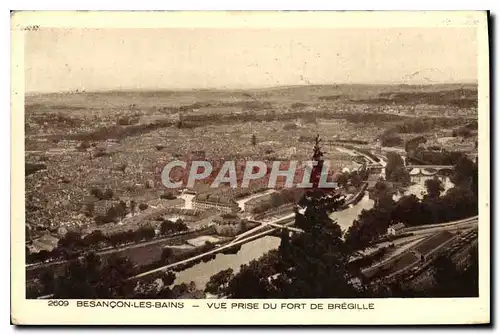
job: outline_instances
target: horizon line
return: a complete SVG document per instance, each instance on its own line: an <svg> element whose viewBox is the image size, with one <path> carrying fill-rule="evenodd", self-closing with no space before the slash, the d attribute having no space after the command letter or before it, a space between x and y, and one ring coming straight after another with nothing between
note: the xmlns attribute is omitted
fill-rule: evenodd
<svg viewBox="0 0 500 335"><path fill-rule="evenodd" d="M232 92L243 91L255 91L273 89L281 89L307 87L330 86L427 86L450 85L478 85L477 79L476 81L439 82L415 83L394 82L352 83L336 83L314 84L296 84L284 85L262 86L236 87L232 88L228 87L212 87L204 88L200 87L158 88L120 88L98 89L87 90L78 89L58 91L25 91L25 95L61 94L62 93L93 93L132 92L183 92L206 91Z"/></svg>

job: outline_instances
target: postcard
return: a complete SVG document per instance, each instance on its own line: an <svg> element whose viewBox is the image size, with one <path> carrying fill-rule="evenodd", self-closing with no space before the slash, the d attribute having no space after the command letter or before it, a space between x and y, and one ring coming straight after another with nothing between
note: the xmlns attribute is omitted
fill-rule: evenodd
<svg viewBox="0 0 500 335"><path fill-rule="evenodd" d="M360 325L490 324L490 113L488 13L479 11L393 12L278 11L148 12L18 12L11 15L12 57L12 119L11 322L17 325Z"/></svg>

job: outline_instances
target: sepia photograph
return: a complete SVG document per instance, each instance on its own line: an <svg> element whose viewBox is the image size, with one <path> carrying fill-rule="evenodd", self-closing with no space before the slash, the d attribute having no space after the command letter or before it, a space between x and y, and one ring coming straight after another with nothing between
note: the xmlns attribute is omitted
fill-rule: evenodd
<svg viewBox="0 0 500 335"><path fill-rule="evenodd" d="M161 13L136 13L147 23L134 25L124 13L19 13L11 17L21 62L13 92L22 104L13 112L13 141L19 144L18 161L13 155L13 184L19 182L13 202L19 212L12 217L15 278L23 289L17 299L42 304L40 308L113 307L113 300L136 307L139 301L152 308L213 310L290 309L314 309L314 299L334 299L323 307L334 312L375 309L377 303L401 297L407 303L422 301L421 309L445 298L474 298L487 313L477 317L477 321L489 321L489 75L486 12L386 13L215 12L171 14L171 20L160 21Z"/></svg>

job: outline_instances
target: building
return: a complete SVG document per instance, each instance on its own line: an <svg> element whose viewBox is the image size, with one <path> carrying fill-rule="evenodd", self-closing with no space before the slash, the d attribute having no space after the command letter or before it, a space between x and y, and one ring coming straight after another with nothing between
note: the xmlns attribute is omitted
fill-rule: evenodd
<svg viewBox="0 0 500 335"><path fill-rule="evenodd" d="M405 229L405 225L403 223L400 223L393 225L388 228L387 231L387 235L391 235L393 236L399 234L404 227Z"/></svg>
<svg viewBox="0 0 500 335"><path fill-rule="evenodd" d="M214 210L214 209L220 212L227 213L234 213L239 211L239 207L238 207L237 203L233 202L231 203L218 201L201 200L194 198L192 202L193 206L194 209L201 210Z"/></svg>
<svg viewBox="0 0 500 335"><path fill-rule="evenodd" d="M49 252L56 248L57 248L58 244L59 238L56 237L49 234L47 234L33 241L33 249L35 249L39 251L44 250L49 251Z"/></svg>
<svg viewBox="0 0 500 335"><path fill-rule="evenodd" d="M100 200L93 203L93 215L96 216L105 216L110 209L115 206L119 202L112 200Z"/></svg>
<svg viewBox="0 0 500 335"><path fill-rule="evenodd" d="M148 205L153 207L154 208L183 208L185 205L185 199L180 198L172 199L163 199L159 198L161 199L156 199L148 201Z"/></svg>

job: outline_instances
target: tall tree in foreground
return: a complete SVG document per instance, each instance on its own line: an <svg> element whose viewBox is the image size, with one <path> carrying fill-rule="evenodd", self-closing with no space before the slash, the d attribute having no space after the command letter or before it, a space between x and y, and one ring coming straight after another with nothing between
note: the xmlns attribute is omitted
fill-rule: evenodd
<svg viewBox="0 0 500 335"><path fill-rule="evenodd" d="M299 201L299 205L302 209L302 213L300 212L296 213L296 226L311 234L327 233L333 237L341 238L342 233L340 228L334 221L329 218L329 214L334 211L339 210L342 206L344 202L340 195L337 194L335 189L329 188L322 188L320 184L322 176L324 163L323 156L320 145L321 141L318 134L315 139L313 150L312 160L314 164L311 171L310 180L312 187L305 192L303 196ZM322 178L326 180L326 175Z"/></svg>
<svg viewBox="0 0 500 335"><path fill-rule="evenodd" d="M216 287L228 287L223 293L232 298L313 298L358 297L360 292L352 283L352 276L347 267L350 254L341 237L342 233L340 227L328 216L332 211L340 209L343 204L343 199L335 193L335 189L325 189L320 187L320 181L323 165L323 154L320 147L321 141L317 135L315 142L312 159L317 164L312 168L310 180L312 187L306 191L303 197L299 202L299 208L296 212L296 226L300 228L305 232L296 234L290 238L288 233L281 233L282 242L279 249L270 252L259 259L241 267L240 272L230 279L228 284L218 282Z"/></svg>
<svg viewBox="0 0 500 335"><path fill-rule="evenodd" d="M306 191L303 197L299 202L300 209L296 214L296 226L304 230L305 233L294 235L291 239L285 253L281 252L281 259L284 264L282 273L276 279L276 283L279 287L281 297L286 298L355 297L358 292L351 282L352 278L347 266L350 255L347 247L342 240L342 232L339 225L329 217L331 212L342 209L344 201L334 188L323 188L320 183L322 176L324 163L322 150L320 146L321 140L317 135L313 149L312 161L316 164L312 168L310 180L312 187Z"/></svg>

